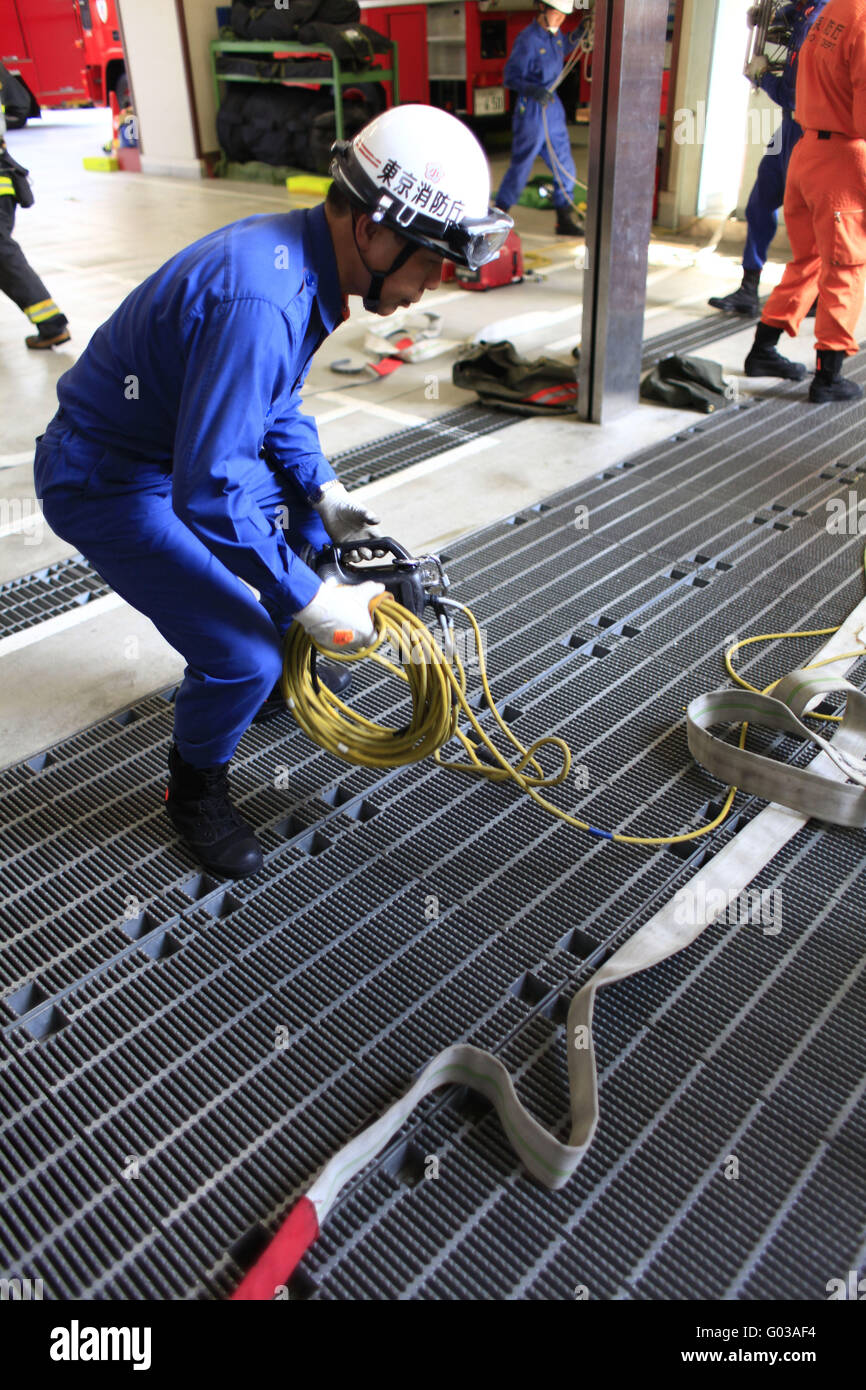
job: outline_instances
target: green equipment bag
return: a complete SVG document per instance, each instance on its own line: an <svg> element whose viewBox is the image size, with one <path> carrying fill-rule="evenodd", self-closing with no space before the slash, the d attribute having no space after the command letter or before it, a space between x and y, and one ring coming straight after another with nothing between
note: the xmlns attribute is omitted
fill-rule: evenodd
<svg viewBox="0 0 866 1390"><path fill-rule="evenodd" d="M680 355L672 355L662 359L655 368L643 378L640 390L640 398L680 409L693 409L703 413L711 413L736 399L736 383L725 380L721 367L718 363L695 357Z"/></svg>
<svg viewBox="0 0 866 1390"><path fill-rule="evenodd" d="M452 368L452 381L459 388L476 391L483 404L522 414L553 415L575 412L577 407L577 383L573 366L545 356L531 361L521 357L510 341L496 343L479 345L458 360Z"/></svg>
<svg viewBox="0 0 866 1390"><path fill-rule="evenodd" d="M552 209L556 185L554 178L549 175L538 175L528 181L517 201L517 205L538 209ZM587 196L586 186L577 179L571 196L573 201L579 208L585 207Z"/></svg>

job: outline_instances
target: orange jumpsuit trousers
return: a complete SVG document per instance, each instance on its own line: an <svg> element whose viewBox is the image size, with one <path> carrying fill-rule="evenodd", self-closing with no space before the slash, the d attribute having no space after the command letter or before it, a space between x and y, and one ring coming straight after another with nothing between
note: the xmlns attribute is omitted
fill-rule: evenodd
<svg viewBox="0 0 866 1390"><path fill-rule="evenodd" d="M794 336L818 293L815 333L817 349L840 350L851 356L859 350L854 332L863 304L866 281L866 140L833 133L825 140L814 130L806 130L791 156L784 199L784 217L793 255L778 286L773 290L762 312L762 322Z"/></svg>

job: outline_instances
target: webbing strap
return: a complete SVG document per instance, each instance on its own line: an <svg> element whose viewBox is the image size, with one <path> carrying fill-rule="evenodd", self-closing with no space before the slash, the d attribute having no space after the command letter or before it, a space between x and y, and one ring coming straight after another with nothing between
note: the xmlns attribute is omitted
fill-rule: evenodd
<svg viewBox="0 0 866 1390"><path fill-rule="evenodd" d="M700 750L723 764L729 755L744 752L707 735L705 726L728 719L755 722L799 734L822 745L811 772L790 768L754 754L756 765L737 759L734 784L748 790L746 779L758 775L765 789L756 793L773 801L739 835L728 842L688 881L689 907L684 911L678 894L617 949L574 996L569 1007L566 1030L571 1131L565 1143L545 1129L522 1105L505 1065L495 1055L466 1043L445 1048L420 1072L413 1085L385 1113L344 1146L324 1166L305 1195L289 1215L283 1229L293 1233L300 1218L297 1207L311 1202L320 1228L342 1187L375 1157L397 1133L423 1098L446 1083L469 1087L492 1102L511 1144L528 1171L548 1188L559 1189L571 1178L591 1144L599 1121L598 1082L592 1035L594 997L600 988L647 969L692 944L813 815L838 820L816 810L816 797L825 810L866 817L866 789L845 784L842 779L856 772L866 785L866 698L842 676L796 670L776 685L777 698L734 690L713 692L691 702L687 717L690 749L694 737ZM846 715L832 742L816 735L798 717L826 690L848 690ZM816 655L816 660L866 646L866 603L864 599ZM273 1297L266 1287L285 1281L304 1251L297 1246L293 1264L277 1275L281 1260L268 1262L267 1276L248 1297ZM855 658L839 656L836 667L847 669ZM779 771L781 796L770 793ZM787 809L795 799L808 803L802 806ZM863 824L863 818L839 823Z"/></svg>
<svg viewBox="0 0 866 1390"><path fill-rule="evenodd" d="M756 851L751 856L734 840L723 848L695 878L694 911L684 913L673 899L614 953L571 1000L566 1029L570 1098L571 1133L565 1144L544 1129L521 1104L504 1064L491 1054L466 1044L447 1048L428 1064L407 1093L327 1163L307 1193L322 1221L341 1187L382 1149L427 1094L446 1083L470 1086L492 1102L513 1147L530 1173L551 1189L559 1188L571 1177L592 1141L598 1122L598 1088L591 1027L596 990L650 967L691 944L726 907L732 889L742 890L810 815L858 826L866 822L866 698L840 673L853 659L840 657L835 673L795 670L778 683L775 698L740 690L720 690L692 701L686 716L691 753L728 783L757 793L772 803L754 831ZM823 748L812 771L792 768L721 742L706 732L706 726L725 720L758 722L813 740ZM815 734L799 718L809 705L829 690L848 690L845 718L832 741ZM819 651L815 660L866 646L863 624L866 611L865 599ZM803 821L779 811L782 805L801 812ZM854 775L863 785L851 786L840 779Z"/></svg>
<svg viewBox="0 0 866 1390"><path fill-rule="evenodd" d="M852 827L866 826L866 697L844 678L824 676L798 669L782 679L773 696L745 690L721 689L695 698L687 708L687 732L689 748L695 760L726 784L821 820ZM810 769L792 767L757 752L735 746L708 731L712 725L730 722L758 724L817 743L850 782L840 783ZM847 690L847 704L841 724L832 742L810 729L798 715L826 691Z"/></svg>

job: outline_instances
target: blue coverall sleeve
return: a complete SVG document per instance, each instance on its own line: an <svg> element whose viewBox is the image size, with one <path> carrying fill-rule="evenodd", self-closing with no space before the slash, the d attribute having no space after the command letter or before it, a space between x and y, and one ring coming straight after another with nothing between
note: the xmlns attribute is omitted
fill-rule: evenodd
<svg viewBox="0 0 866 1390"><path fill-rule="evenodd" d="M274 398L290 388L291 358L287 324L278 307L266 300L248 298L221 303L194 320L187 345L187 363L175 431L172 497L175 512L230 570L255 587L274 608L289 615L305 607L320 587L320 579L289 549L281 528L265 516L243 484L258 466L266 419Z"/></svg>
<svg viewBox="0 0 866 1390"><path fill-rule="evenodd" d="M793 84L787 81L787 68L784 74L765 73L759 80L759 86L775 103L784 108L794 109L794 97Z"/></svg>
<svg viewBox="0 0 866 1390"><path fill-rule="evenodd" d="M274 419L268 427L265 440L269 453L279 465L292 473L305 496L309 499L316 497L322 484L336 477L335 472L322 453L315 420L301 412L299 395L296 391L290 412Z"/></svg>
<svg viewBox="0 0 866 1390"><path fill-rule="evenodd" d="M526 95L532 87L537 86L538 82L527 77L527 70L532 54L532 44L531 25L518 35L504 68L503 81L505 86L521 95Z"/></svg>

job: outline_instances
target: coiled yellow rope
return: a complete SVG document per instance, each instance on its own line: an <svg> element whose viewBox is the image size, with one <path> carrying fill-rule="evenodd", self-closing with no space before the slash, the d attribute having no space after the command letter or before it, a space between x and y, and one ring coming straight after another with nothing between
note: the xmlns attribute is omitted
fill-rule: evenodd
<svg viewBox="0 0 866 1390"><path fill-rule="evenodd" d="M728 816L737 788L730 787L719 814L704 827L671 836L634 836L602 830L559 808L540 793L562 783L570 774L572 755L567 742L555 735L543 736L525 748L496 709L488 682L482 639L476 619L465 605L457 604L473 631L484 698L499 728L520 756L514 764L493 744L467 700L465 669L456 651L449 657L427 625L386 594L378 601L373 615L378 637L370 647L351 654L321 653L334 662L370 658L409 685L412 699L412 719L399 730L366 719L320 683L315 688L311 673L312 640L296 622L288 631L281 689L298 724L314 742L349 763L383 769L414 763L430 756L444 769L497 782L511 781L554 817L596 837L621 843L658 846L696 840L717 828ZM725 653L726 670L736 683L749 690L758 690L735 672L731 658L740 647L783 638L829 636L839 628L764 634L733 643ZM558 771L546 775L536 755L546 746L556 747L562 760ZM445 760L441 749L455 736L468 754L468 761ZM801 669L809 669L864 655L862 649L829 657ZM457 726L461 716L468 721L477 743ZM381 654L385 645L392 649L400 665ZM744 747L748 724L742 724L738 746ZM840 716L823 714L809 717L838 722ZM760 693L769 694L779 682L775 680ZM492 762L481 761L483 750Z"/></svg>

